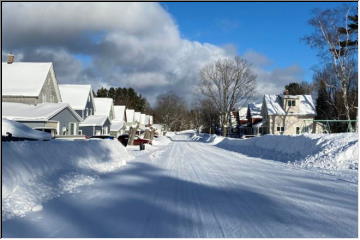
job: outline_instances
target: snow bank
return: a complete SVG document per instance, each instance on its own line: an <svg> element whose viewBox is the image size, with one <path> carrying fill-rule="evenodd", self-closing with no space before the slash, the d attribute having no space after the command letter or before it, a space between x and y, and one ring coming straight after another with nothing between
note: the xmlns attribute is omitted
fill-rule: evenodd
<svg viewBox="0 0 360 240"><path fill-rule="evenodd" d="M167 144L171 143L171 141L168 137L164 136L159 136L158 138L154 138L152 142L152 143L154 146L161 145L169 145Z"/></svg>
<svg viewBox="0 0 360 240"><path fill-rule="evenodd" d="M7 136L7 132L11 133L13 137L27 138L34 139L43 140L47 140L51 139L51 134L44 132L36 130L34 130L27 126L21 123L19 123L15 121L9 120L5 118L2 118L2 136Z"/></svg>
<svg viewBox="0 0 360 240"><path fill-rule="evenodd" d="M42 210L41 204L45 201L53 198L65 192L73 192L80 186L91 184L103 173L115 170L124 165L132 157L122 145L116 140L99 140L75 140L71 141L67 140L34 141L6 142L2 143L3 152L2 161L3 167L2 212L5 220L14 216L21 216L30 211Z"/></svg>
<svg viewBox="0 0 360 240"><path fill-rule="evenodd" d="M350 170L358 170L358 156L359 152L358 135L355 133L341 133L337 134L308 134L291 136L287 135L268 135L246 139L240 139L226 138L214 135L204 134L196 135L195 133L192 137L193 140L198 141L207 142L218 147L237 152L254 157L258 157L282 162L308 169L314 168L328 170L327 173L343 175L344 171L352 171L351 175L357 175L357 171Z"/></svg>

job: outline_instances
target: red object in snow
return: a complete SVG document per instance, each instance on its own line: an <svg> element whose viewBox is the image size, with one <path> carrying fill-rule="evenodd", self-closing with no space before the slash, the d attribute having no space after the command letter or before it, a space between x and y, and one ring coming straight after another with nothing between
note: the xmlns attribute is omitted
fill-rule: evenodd
<svg viewBox="0 0 360 240"><path fill-rule="evenodd" d="M151 140L141 139L142 138L138 138L133 141L133 145L140 145L141 143L146 144L152 144Z"/></svg>

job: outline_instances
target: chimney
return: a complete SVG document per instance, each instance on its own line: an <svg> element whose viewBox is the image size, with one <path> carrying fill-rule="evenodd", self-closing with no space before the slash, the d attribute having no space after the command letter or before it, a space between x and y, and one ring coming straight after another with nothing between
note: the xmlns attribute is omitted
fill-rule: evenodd
<svg viewBox="0 0 360 240"><path fill-rule="evenodd" d="M14 55L12 54L8 54L7 57L7 62L8 64L12 64L14 61Z"/></svg>
<svg viewBox="0 0 360 240"><path fill-rule="evenodd" d="M289 95L289 91L286 89L285 91L284 89L283 95Z"/></svg>

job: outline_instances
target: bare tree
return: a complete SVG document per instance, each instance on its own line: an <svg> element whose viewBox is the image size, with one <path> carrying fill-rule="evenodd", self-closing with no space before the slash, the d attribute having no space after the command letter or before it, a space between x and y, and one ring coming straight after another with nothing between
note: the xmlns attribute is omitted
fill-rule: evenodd
<svg viewBox="0 0 360 240"><path fill-rule="evenodd" d="M165 125L165 131L171 130L173 131L182 130L185 126L186 105L183 99L177 95L173 92L168 92L157 97L157 101L156 106L154 110L154 114L157 122L159 122Z"/></svg>
<svg viewBox="0 0 360 240"><path fill-rule="evenodd" d="M220 125L223 131L223 135L226 136L226 127L227 125L231 126L231 112L235 105L243 103L253 96L255 90L256 76L250 68L250 64L246 60L239 57L233 58L222 58L213 63L206 65L201 71L201 76L200 89L202 94L212 102L214 108L218 111L220 118Z"/></svg>
<svg viewBox="0 0 360 240"><path fill-rule="evenodd" d="M322 11L315 11L315 16L308 22L315 28L315 32L311 35L304 38L304 40L312 47L320 49L320 55L323 59L331 62L340 86L343 105L345 109L345 115L347 120L351 120L351 116L350 113L353 107L348 100L348 91L351 80L351 78L356 70L354 67L354 56L357 51L357 40L352 39L357 36L357 20L356 23L356 32L349 22L352 18L352 15L357 17L356 10L354 7L344 6L336 9L330 9ZM328 82L328 87L336 88L335 84L330 86Z"/></svg>

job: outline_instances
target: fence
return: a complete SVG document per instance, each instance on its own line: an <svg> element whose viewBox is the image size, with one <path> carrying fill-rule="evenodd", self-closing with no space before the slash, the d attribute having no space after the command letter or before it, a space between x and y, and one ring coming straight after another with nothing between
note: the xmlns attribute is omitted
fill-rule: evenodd
<svg viewBox="0 0 360 240"><path fill-rule="evenodd" d="M333 133L350 132L354 132L358 130L357 125L357 120L320 120L308 119L304 119L304 125L308 125L312 124L315 128L319 128L320 131L316 131L316 133ZM307 129L305 128L303 132L304 133L313 133L313 129Z"/></svg>

